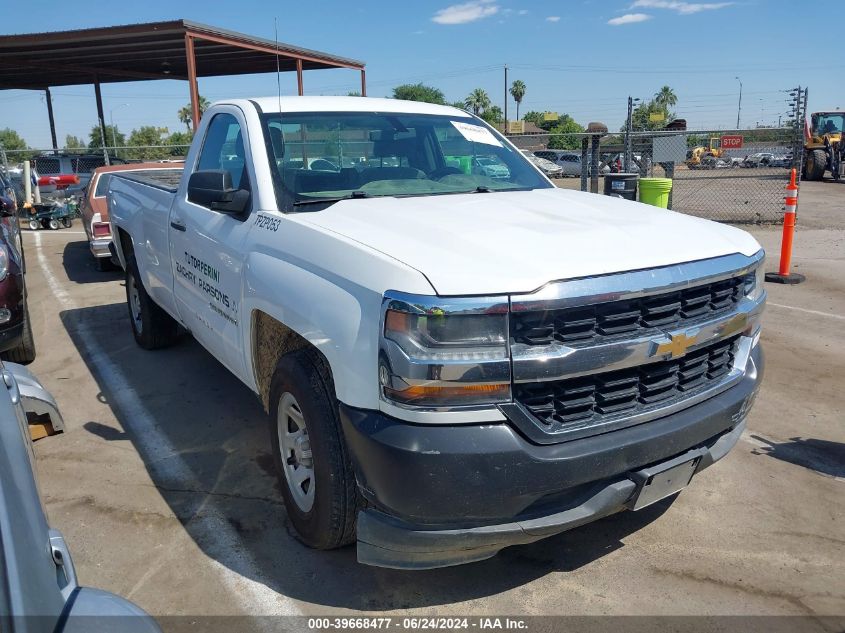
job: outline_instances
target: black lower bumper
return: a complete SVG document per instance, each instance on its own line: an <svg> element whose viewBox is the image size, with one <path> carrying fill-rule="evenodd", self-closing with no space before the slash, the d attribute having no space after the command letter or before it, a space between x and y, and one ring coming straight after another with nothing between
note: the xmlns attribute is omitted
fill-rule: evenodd
<svg viewBox="0 0 845 633"><path fill-rule="evenodd" d="M18 323L9 325L3 325L0 329L0 353L17 347L20 343L23 333L23 322L19 321Z"/></svg>
<svg viewBox="0 0 845 633"><path fill-rule="evenodd" d="M487 559L506 546L532 542L625 509L638 490L636 471L683 456L698 459L696 473L720 459L736 444L744 428L744 419L762 377L763 359L759 345L751 355L745 376L737 385L705 401L674 414L639 425L599 435L552 445L531 444L506 422L480 425L414 425L374 412L341 406L341 419L361 490L370 505L358 515L358 559L365 564L418 570Z"/></svg>

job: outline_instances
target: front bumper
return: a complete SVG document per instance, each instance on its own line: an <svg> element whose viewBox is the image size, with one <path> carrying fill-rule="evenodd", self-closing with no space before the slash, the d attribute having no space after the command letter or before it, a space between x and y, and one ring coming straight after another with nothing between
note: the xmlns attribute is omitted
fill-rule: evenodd
<svg viewBox="0 0 845 633"><path fill-rule="evenodd" d="M638 490L634 472L685 455L699 458L696 474L724 456L736 444L745 426L744 420L762 378L763 356L759 344L751 353L744 377L737 385L705 401L671 415L631 427L558 444L539 446L528 441L506 422L477 425L415 425L393 419L377 412L354 409L341 405L341 420L360 488L369 505L358 514L358 561L377 566L411 569L433 568L487 559L505 547L539 540L625 509Z"/></svg>

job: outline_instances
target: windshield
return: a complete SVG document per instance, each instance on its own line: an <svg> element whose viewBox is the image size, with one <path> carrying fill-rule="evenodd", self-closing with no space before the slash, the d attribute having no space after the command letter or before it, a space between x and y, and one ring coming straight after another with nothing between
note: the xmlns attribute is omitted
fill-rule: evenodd
<svg viewBox="0 0 845 633"><path fill-rule="evenodd" d="M845 114L835 113L828 113L826 114L818 114L814 115L815 121L813 127L815 134L826 134L841 133L845 127Z"/></svg>
<svg viewBox="0 0 845 633"><path fill-rule="evenodd" d="M518 151L505 144L501 136L479 120L472 117L392 113L344 112L340 113L267 113L263 118L268 149L272 151L271 167L280 207L284 211L319 202L331 203L341 199L382 196L425 196L477 192L526 190L553 186L535 170Z"/></svg>

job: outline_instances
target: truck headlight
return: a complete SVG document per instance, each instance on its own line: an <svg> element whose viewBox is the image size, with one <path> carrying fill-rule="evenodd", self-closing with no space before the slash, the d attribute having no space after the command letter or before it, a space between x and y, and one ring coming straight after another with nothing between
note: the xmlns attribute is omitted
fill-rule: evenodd
<svg viewBox="0 0 845 633"><path fill-rule="evenodd" d="M746 297L754 301L759 300L765 292L764 285L765 272L764 265L765 259L761 259L756 269L752 272L747 274L745 278L745 282L744 293Z"/></svg>
<svg viewBox="0 0 845 633"><path fill-rule="evenodd" d="M408 295L391 292L384 298L379 363L379 381L383 398L399 405L426 408L451 408L465 406L479 407L509 401L511 376L508 349L508 314L506 298L456 299Z"/></svg>
<svg viewBox="0 0 845 633"><path fill-rule="evenodd" d="M0 243L0 281L6 278L9 270L9 254L8 250L6 246Z"/></svg>

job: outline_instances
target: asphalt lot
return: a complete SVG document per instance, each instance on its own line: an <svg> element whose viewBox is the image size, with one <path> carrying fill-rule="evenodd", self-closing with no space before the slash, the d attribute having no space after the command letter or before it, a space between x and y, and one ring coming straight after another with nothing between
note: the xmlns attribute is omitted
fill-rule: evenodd
<svg viewBox="0 0 845 633"><path fill-rule="evenodd" d="M615 516L532 545L510 548L491 560L457 568L412 573L358 566L353 547L331 552L311 552L291 537L272 466L266 418L256 398L189 337L167 351L145 352L134 344L126 313L122 273L97 273L77 221L71 230L25 234L30 302L39 356L31 368L58 399L66 420L67 432L36 442L40 485L52 525L65 533L82 582L127 596L154 615L405 613L448 615L549 615L690 614L845 615L845 350L840 343L845 324L845 183L805 183L802 187L794 268L808 277L801 286L770 285L763 337L767 359L766 377L745 437L723 461L699 475L673 504ZM767 269L776 268L779 227L750 227L770 254ZM810 620L816 630L831 630L829 621Z"/></svg>

